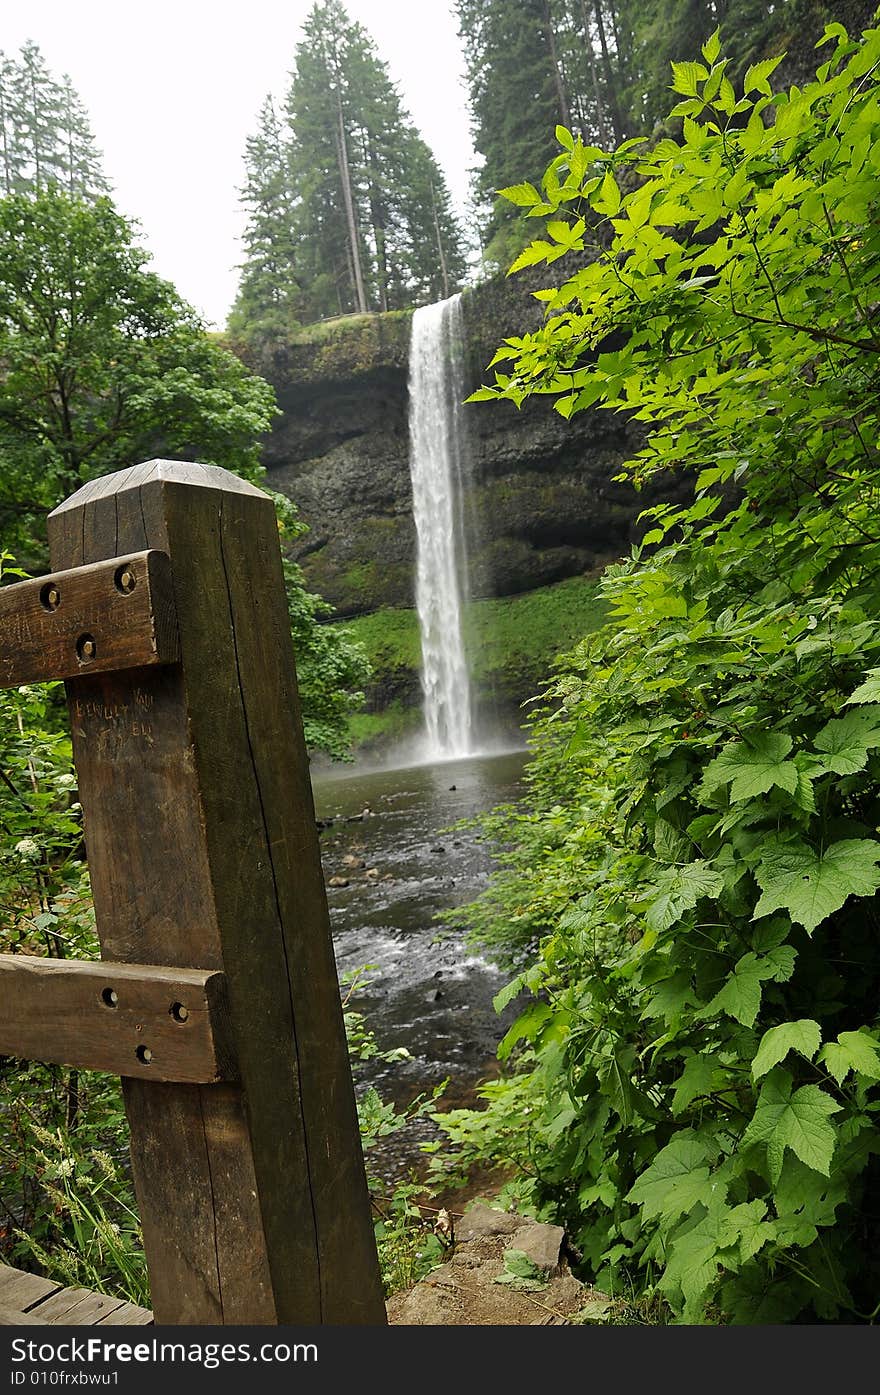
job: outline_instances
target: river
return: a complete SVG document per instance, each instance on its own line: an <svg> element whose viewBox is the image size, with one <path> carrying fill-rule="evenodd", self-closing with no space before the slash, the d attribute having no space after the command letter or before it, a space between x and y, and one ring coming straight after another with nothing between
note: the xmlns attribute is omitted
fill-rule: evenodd
<svg viewBox="0 0 880 1395"><path fill-rule="evenodd" d="M370 964L369 981L350 1003L364 1013L381 1049L406 1046L410 1058L392 1063L369 1061L357 1067L358 1089L373 1083L383 1097L402 1105L447 1078L446 1106L472 1102L475 1085L494 1072L496 1043L513 1014L509 1008L500 1019L491 1002L509 976L464 944L462 934L444 923L443 913L474 898L487 883L492 857L474 829L448 831L457 822L519 797L526 753L519 751L362 773L346 768L312 775L333 936L340 976ZM427 1122L381 1144L383 1173L389 1177L404 1175L416 1157L418 1140L431 1134Z"/></svg>

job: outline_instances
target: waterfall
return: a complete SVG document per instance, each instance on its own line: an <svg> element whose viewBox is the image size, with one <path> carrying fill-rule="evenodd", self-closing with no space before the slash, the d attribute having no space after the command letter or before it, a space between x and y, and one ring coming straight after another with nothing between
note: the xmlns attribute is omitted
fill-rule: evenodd
<svg viewBox="0 0 880 1395"><path fill-rule="evenodd" d="M473 748L471 692L462 632L462 612L466 581L466 559L462 499L463 438L461 404L464 394L463 320L460 294L415 311L412 321L409 378L410 463L417 544L416 599L422 646L422 682L428 758L436 759L470 754Z"/></svg>

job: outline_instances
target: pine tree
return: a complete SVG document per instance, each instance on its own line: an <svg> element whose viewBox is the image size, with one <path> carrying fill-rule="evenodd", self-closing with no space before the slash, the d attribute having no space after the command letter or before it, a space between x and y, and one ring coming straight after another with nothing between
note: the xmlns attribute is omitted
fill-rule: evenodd
<svg viewBox="0 0 880 1395"><path fill-rule="evenodd" d="M548 30L550 11L546 0L523 0L512 6L505 0L455 0L471 93L473 146L484 161L474 176L474 199L484 215L484 237L491 250L492 239L511 221L510 205L496 203L495 190L539 175L556 152L554 129L563 120L565 91Z"/></svg>
<svg viewBox="0 0 880 1395"><path fill-rule="evenodd" d="M16 115L21 124L23 144L27 154L25 177L36 193L42 193L51 183L64 184L64 167L61 153L62 145L60 135L64 120L62 91L50 74L38 46L28 40L22 48L16 74Z"/></svg>
<svg viewBox="0 0 880 1395"><path fill-rule="evenodd" d="M0 54L0 196L18 193L37 195L55 184L70 194L92 201L109 190L83 104L66 74L59 84L52 76L37 45L29 41L22 47L18 61Z"/></svg>
<svg viewBox="0 0 880 1395"><path fill-rule="evenodd" d="M245 157L246 179L240 194L249 214L243 241L246 255L236 301L229 319L230 330L237 334L249 327L257 334L272 334L297 323L300 311L301 294L295 255L293 208L289 175L289 148L286 130L270 96L259 112L257 133L247 140Z"/></svg>
<svg viewBox="0 0 880 1395"><path fill-rule="evenodd" d="M69 76L65 74L62 79L61 96L61 124L59 134L62 144L62 153L65 185L69 193L90 200L109 192L109 185L102 172L99 155L96 149L87 114Z"/></svg>
<svg viewBox="0 0 880 1395"><path fill-rule="evenodd" d="M395 309L445 296L461 284L466 268L461 235L442 172L402 106L397 91L366 30L351 20L339 0L319 0L308 16L295 55L283 124L272 137L274 157L265 159L266 123L248 146L245 199L250 213L241 287L229 327L247 337L296 321L313 320L346 313ZM296 293L289 296L292 277Z"/></svg>

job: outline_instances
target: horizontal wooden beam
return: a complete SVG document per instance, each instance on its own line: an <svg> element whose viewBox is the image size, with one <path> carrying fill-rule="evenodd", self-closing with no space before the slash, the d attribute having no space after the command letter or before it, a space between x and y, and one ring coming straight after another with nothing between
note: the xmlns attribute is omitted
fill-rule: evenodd
<svg viewBox="0 0 880 1395"><path fill-rule="evenodd" d="M0 954L0 1055L62 1064L68 1066L157 1081L204 1084L237 1079L229 1028L225 977L221 972L94 961L75 961Z"/></svg>
<svg viewBox="0 0 880 1395"><path fill-rule="evenodd" d="M161 551L149 550L0 587L0 687L71 678L99 672L127 670L177 661L180 653L169 557Z"/></svg>

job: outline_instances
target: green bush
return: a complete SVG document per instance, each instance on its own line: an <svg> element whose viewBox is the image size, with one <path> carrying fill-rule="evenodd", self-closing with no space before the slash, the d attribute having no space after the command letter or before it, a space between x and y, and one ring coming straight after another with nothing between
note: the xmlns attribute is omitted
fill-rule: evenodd
<svg viewBox="0 0 880 1395"><path fill-rule="evenodd" d="M587 1273L603 1288L660 1292L681 1322L873 1321L877 1317L880 1059L877 889L880 885L880 469L878 463L880 29L853 42L834 24L821 42L831 48L813 83L773 95L768 81L776 60L753 66L735 94L713 36L699 61L673 65L681 138L627 143L610 159L558 131L563 150L538 190L521 184L507 195L546 221L546 233L515 264L551 263L568 248L592 245L593 261L561 286L538 293L549 311L541 331L501 346L502 373L479 396L551 395L563 416L591 405L636 413L651 434L630 475L678 465L698 475L691 509L658 508L643 549L603 578L611 622L573 651L534 726L530 797L522 810L489 823L504 861L500 877L468 914L470 926L521 967L498 1006L525 989L533 996L499 1049L520 1070L486 1088L486 1110L441 1116L464 1162L485 1155L518 1161L520 1202L566 1223Z"/></svg>

